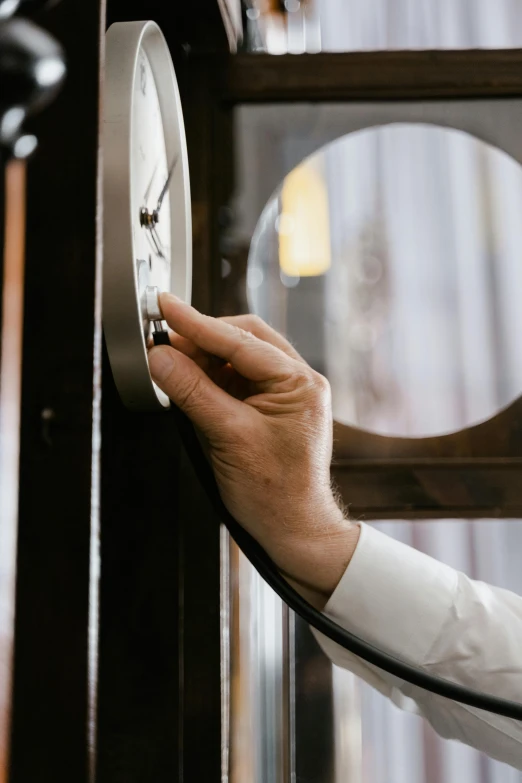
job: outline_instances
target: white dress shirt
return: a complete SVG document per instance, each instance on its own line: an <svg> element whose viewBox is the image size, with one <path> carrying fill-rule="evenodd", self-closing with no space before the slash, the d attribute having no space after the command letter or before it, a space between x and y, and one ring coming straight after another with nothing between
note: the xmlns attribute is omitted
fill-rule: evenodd
<svg viewBox="0 0 522 783"><path fill-rule="evenodd" d="M472 580L462 573L362 523L361 535L351 562L325 608L325 613L348 630L388 652L431 673L468 687L522 703L522 597L505 590ZM499 716L440 697L388 674L348 652L321 634L314 632L323 649L334 663L353 672L391 699L396 705L422 714L442 737L457 739L517 768L522 770L522 722Z"/></svg>

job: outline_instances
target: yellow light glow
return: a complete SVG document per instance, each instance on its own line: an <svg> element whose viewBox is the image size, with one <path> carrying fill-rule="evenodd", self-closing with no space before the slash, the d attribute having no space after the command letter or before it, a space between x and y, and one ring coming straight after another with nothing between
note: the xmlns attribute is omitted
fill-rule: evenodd
<svg viewBox="0 0 522 783"><path fill-rule="evenodd" d="M301 277L322 275L329 269L331 262L328 198L327 191L321 169L317 161L306 161L293 170L284 180L281 197L282 209L278 222L279 242L279 261L282 272L289 276Z"/></svg>

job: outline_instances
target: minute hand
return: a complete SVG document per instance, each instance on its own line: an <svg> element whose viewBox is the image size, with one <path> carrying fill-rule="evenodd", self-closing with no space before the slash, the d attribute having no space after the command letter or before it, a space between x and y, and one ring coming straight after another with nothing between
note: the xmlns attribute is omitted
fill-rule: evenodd
<svg viewBox="0 0 522 783"><path fill-rule="evenodd" d="M165 196L168 190L173 173L178 161L178 156L176 156L172 163L168 172L167 180L166 181L159 196L157 204L155 211L155 216L156 220L158 219L160 210Z"/></svg>

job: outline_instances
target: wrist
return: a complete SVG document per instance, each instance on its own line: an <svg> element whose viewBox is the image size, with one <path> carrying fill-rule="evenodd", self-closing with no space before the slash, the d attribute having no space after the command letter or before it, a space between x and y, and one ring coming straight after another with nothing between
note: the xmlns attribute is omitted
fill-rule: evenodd
<svg viewBox="0 0 522 783"><path fill-rule="evenodd" d="M360 533L359 525L346 520L341 510L336 506L325 511L323 508L314 515L307 511L307 518L299 531L281 536L273 546L272 557L285 577L296 586L300 585L304 591L316 593L318 601L324 606L334 591L350 562L356 548Z"/></svg>

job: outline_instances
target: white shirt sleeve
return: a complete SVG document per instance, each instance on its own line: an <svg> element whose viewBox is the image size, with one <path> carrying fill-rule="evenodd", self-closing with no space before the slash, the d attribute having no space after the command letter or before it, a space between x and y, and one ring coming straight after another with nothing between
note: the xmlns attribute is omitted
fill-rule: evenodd
<svg viewBox="0 0 522 783"><path fill-rule="evenodd" d="M351 562L325 608L325 613L348 630L388 652L431 673L468 687L511 700L522 702L522 596L472 580L465 575L365 524L361 524L361 535ZM363 661L319 633L313 632L325 652L335 664L350 670L387 696L398 706L421 713L443 737L457 739L517 768L522 770L522 722L499 716L440 697L409 684Z"/></svg>

